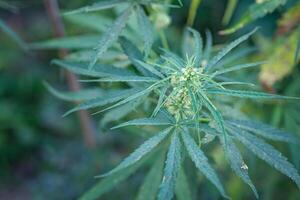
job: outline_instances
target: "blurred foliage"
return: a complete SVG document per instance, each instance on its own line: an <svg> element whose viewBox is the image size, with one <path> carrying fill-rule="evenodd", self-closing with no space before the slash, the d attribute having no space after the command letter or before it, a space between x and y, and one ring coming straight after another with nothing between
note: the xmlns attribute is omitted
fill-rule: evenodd
<svg viewBox="0 0 300 200"><path fill-rule="evenodd" d="M141 142L144 136L140 134L140 130L128 129L125 133L97 134L99 148L90 151L84 147L75 116L63 118L60 116L71 106L52 97L41 83L45 80L54 84L58 87L66 89L66 85L59 69L49 64L50 59L57 56L55 49L74 43L68 37L48 43L48 50L44 51L32 50L25 52L21 49L25 41L35 48L41 48L42 43L38 42L52 37L51 25L44 8L43 1L38 0L0 1L0 123L0 199L75 199L97 182L93 176L112 168ZM150 10L151 20L156 23L157 28L163 28L169 47L180 53L181 31L188 19L190 24L204 35L206 29L211 30L217 45L236 37L256 26L260 26L260 30L250 45L245 45L246 52L240 51L240 58L247 61L260 60L269 61L260 68L237 73L238 79L251 82L260 81L263 89L269 92L293 96L300 96L300 72L299 60L300 36L299 21L300 5L298 0L276 1L269 0L261 1L248 0L242 1L230 1L211 0L193 1L185 0L181 9L163 9L159 15ZM79 44L70 47L71 51L70 58L90 59L91 53L88 49L97 41L100 35L121 11L109 12L64 16L67 32ZM250 174L264 200L300 199L299 192L289 179L276 172L264 163L257 160L245 149L243 153L248 163ZM267 102L260 105L247 101L237 101L236 106L241 108L245 113L300 136L300 104L286 104L282 103L275 105ZM225 181L226 189L234 199L253 199L251 192L238 178L231 173L219 148L212 144L203 147L211 152L209 156ZM100 199L134 199L137 188L142 182L147 170L142 169L123 183L110 194L106 194ZM191 187L192 195L198 199L219 199L217 192L203 177L186 171L188 179L195 181ZM299 146L272 143L286 155L300 169ZM125 56L116 56L115 51L121 48L117 45L113 46L105 55L107 64L113 62L119 66L127 65ZM94 2L89 0L63 0L59 3L63 11L73 9ZM130 38L136 30L134 26L129 24L129 28L122 33ZM99 129L103 133L111 132L99 122ZM221 36L217 33L223 30L232 35ZM259 9L266 9L261 16L254 13ZM92 22L83 26L82 20ZM131 114L139 116L138 111ZM142 37L133 39L142 41ZM201 185L196 189L197 182Z"/></svg>

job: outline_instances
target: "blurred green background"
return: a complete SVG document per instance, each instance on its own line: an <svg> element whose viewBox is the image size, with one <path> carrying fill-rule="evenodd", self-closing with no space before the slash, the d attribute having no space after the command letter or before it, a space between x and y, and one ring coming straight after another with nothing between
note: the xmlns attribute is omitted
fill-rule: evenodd
<svg viewBox="0 0 300 200"><path fill-rule="evenodd" d="M75 199L97 182L93 177L112 168L143 140L143 136L134 131L109 133L109 128L100 129L98 125L101 116L91 116L96 133L97 147L92 149L84 143L76 114L62 118L63 113L71 108L73 104L64 102L52 96L43 85L44 79L62 90L67 90L66 82L59 68L50 65L50 61L58 56L57 50L31 50L25 51L10 37L0 30L0 199L8 200L21 199ZM227 27L222 21L228 1L224 0L203 0L198 9L194 27L202 33L208 28L212 31L216 45L233 39L240 34L260 25L259 33L252 38L251 45L251 54L246 55L241 59L252 60L271 60L271 64L261 66L261 69L240 73L239 78L253 81L261 85L265 91L294 96L300 96L300 86L299 59L295 59L296 47L299 42L300 4L298 0L291 0L272 13L250 24L240 31L234 34L226 36L222 36L217 33ZM10 27L27 43L46 40L53 37L53 30L42 0L7 1L14 6L8 9L0 8L0 19ZM244 151L245 158L249 163L250 173L262 199L267 200L300 199L300 193L296 186L286 177ZM247 101L240 101L236 103L248 114L280 128L284 129L300 136L300 104L257 104ZM255 199L248 187L232 173L222 157L219 149L213 149L211 155L215 160L227 190L234 199ZM190 1L184 0L183 8L171 10L172 24L166 31L167 38L172 48L178 50L182 30L186 23L189 11ZM133 199L139 185L144 175L144 171L140 171L100 199ZM299 147L286 144L272 143L288 157L300 172L300 164ZM214 188L207 184L204 178L197 188L199 196L195 199L216 199ZM230 23L238 21L243 14L254 1L250 0L244 0L238 2ZM89 0L59 0L61 10L69 10L94 2ZM92 31L84 29L66 20L67 34L71 35Z"/></svg>

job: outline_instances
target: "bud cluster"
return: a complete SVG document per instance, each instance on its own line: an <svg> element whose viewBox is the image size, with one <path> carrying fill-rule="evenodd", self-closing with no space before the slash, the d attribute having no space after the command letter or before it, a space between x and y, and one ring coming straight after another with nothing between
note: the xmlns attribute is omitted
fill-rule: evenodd
<svg viewBox="0 0 300 200"><path fill-rule="evenodd" d="M171 75L171 85L173 86L173 90L170 95L170 96L165 105L170 113L174 115L177 118L190 115L192 114L191 98L189 94L189 88L191 92L192 92L201 87L201 80L202 68L196 68L191 66L187 66L189 67L182 68L182 70Z"/></svg>

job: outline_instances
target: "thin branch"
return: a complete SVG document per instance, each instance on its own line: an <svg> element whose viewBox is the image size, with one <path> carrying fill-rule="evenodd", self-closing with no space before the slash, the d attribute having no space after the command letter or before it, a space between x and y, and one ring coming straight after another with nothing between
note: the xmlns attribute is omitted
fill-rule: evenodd
<svg viewBox="0 0 300 200"><path fill-rule="evenodd" d="M61 19L59 12L59 8L57 0L44 0L44 4L48 15L53 27L55 36L58 37L63 37L66 35L64 25ZM86 146L91 149L96 147L96 142L95 131L89 114L86 110L82 110L78 112L78 113L81 129ZM75 91L76 91L80 90L80 85L76 76L76 75L68 71L65 71L66 78L68 86L69 86L70 90ZM58 53L60 58L64 58L68 55L68 51L64 49L60 49Z"/></svg>

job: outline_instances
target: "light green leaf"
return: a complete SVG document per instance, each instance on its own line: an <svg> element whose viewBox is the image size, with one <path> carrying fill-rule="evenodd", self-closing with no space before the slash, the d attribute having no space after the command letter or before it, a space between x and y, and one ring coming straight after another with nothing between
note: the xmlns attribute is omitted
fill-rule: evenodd
<svg viewBox="0 0 300 200"><path fill-rule="evenodd" d="M151 77L135 76L111 76L109 77L105 77L100 79L82 80L80 81L83 82L155 82L159 80Z"/></svg>
<svg viewBox="0 0 300 200"><path fill-rule="evenodd" d="M212 46L213 44L212 39L212 35L210 31L208 30L205 31L206 35L206 41L204 50L203 55L203 61L207 62L209 61L212 50ZM207 63L202 66L205 67L206 67Z"/></svg>
<svg viewBox="0 0 300 200"><path fill-rule="evenodd" d="M268 99L273 100L271 99L278 100L297 100L300 98L294 97L282 96L280 95L272 94L261 92L252 91L242 90L236 90L226 89L222 90L216 89L209 89L205 91L210 94L215 94L231 96L235 97L244 98L263 99Z"/></svg>
<svg viewBox="0 0 300 200"><path fill-rule="evenodd" d="M257 191L250 178L248 174L248 170L242 166L246 166L246 165L239 151L239 150L234 143L230 138L228 138L227 143L227 145L224 144L224 140L221 138L220 138L222 142L223 147L225 154L225 155L229 162L232 169L245 183L249 185L255 195L255 196L258 200L258 197L259 199Z"/></svg>
<svg viewBox="0 0 300 200"><path fill-rule="evenodd" d="M158 190L161 179L162 179L164 162L164 154L161 154L153 165L150 171L145 178L145 179L142 185L139 190L136 200L154 200L156 199L156 195Z"/></svg>
<svg viewBox="0 0 300 200"><path fill-rule="evenodd" d="M92 99L91 99L80 104L74 108L64 114L64 116L68 115L79 110L82 110L97 107L102 106L119 101L122 99L123 99L140 91L140 89L133 88L133 89L118 90L107 92L103 96Z"/></svg>
<svg viewBox="0 0 300 200"><path fill-rule="evenodd" d="M191 196L190 186L189 184L183 167L180 168L176 182L175 191L176 199L179 200L192 200L192 194Z"/></svg>
<svg viewBox="0 0 300 200"><path fill-rule="evenodd" d="M199 147L194 140L189 134L187 130L186 130L180 135L182 135L183 141L189 155L192 160L201 173L203 173L207 179L213 183L219 191L223 197L228 198L222 185L215 171L210 165L207 158L203 152L201 151Z"/></svg>
<svg viewBox="0 0 300 200"><path fill-rule="evenodd" d="M34 49L85 49L94 47L97 42L99 41L100 37L95 35L84 35L80 36L72 36L68 37L51 39L46 41L38 42L33 43L29 44L29 48Z"/></svg>
<svg viewBox="0 0 300 200"><path fill-rule="evenodd" d="M168 128L156 134L141 145L132 153L126 158L116 167L107 173L103 175L97 176L100 177L105 177L113 174L132 165L133 165L137 162L147 154L151 151L164 140L171 130L173 128L171 127Z"/></svg>
<svg viewBox="0 0 300 200"><path fill-rule="evenodd" d="M112 25L112 26L108 28L108 29L103 35L95 48L95 54L96 55L92 56L92 60L89 65L89 69L92 69L102 54L116 41L120 35L123 29L126 25L128 21L132 11L132 7L130 6L120 15Z"/></svg>
<svg viewBox="0 0 300 200"><path fill-rule="evenodd" d="M59 60L53 60L52 63L53 64L57 65L66 69L76 74L81 75L89 76L94 77L98 77L117 76L126 76L135 75L129 71L125 69L117 68L113 66L109 65L105 65L99 64L95 65L95 67L91 70L88 69L88 63L83 63L67 61Z"/></svg>
<svg viewBox="0 0 300 200"><path fill-rule="evenodd" d="M80 200L96 200L98 199L104 194L115 188L118 184L126 179L138 169L145 163L146 159L143 159L141 160L135 164L128 167L110 176L106 177L94 186L89 190L82 195L79 199ZM153 156L153 155L154 154L150 155Z"/></svg>
<svg viewBox="0 0 300 200"><path fill-rule="evenodd" d="M237 139L246 146L246 147L260 158L265 161L276 169L290 178L297 184L298 188L300 188L300 177L297 171L294 167L290 162L288 162L287 158L284 156L278 151L270 145L266 143L261 139L242 130L234 128L235 127L230 127L230 131L235 137Z"/></svg>
<svg viewBox="0 0 300 200"><path fill-rule="evenodd" d="M141 61L137 60L136 61L139 65L141 67L145 68L146 70L151 72L152 74L157 76L161 78L165 78L163 74L157 70L151 65Z"/></svg>
<svg viewBox="0 0 300 200"><path fill-rule="evenodd" d="M216 64L226 55L233 49L246 40L257 31L257 28L252 31L246 34L235 40L226 46L222 49L221 48L220 52L216 55L210 60L205 68L206 70L210 70L215 67Z"/></svg>
<svg viewBox="0 0 300 200"><path fill-rule="evenodd" d="M136 46L130 41L124 37L120 37L119 40L120 43L125 54L127 55L129 59L139 72L146 76L149 76L150 73L146 70L145 70L143 66L140 66L140 63L136 62L138 61L142 61L144 58L142 54Z"/></svg>
<svg viewBox="0 0 300 200"><path fill-rule="evenodd" d="M154 42L155 38L152 25L148 17L141 6L138 6L137 9L137 17L139 29L140 30L144 40L144 49L145 55L148 55Z"/></svg>
<svg viewBox="0 0 300 200"><path fill-rule="evenodd" d="M228 122L238 128L240 128L251 132L258 135L272 140L285 142L297 144L300 144L300 140L298 137L283 131L279 130L267 125L257 121L249 120L237 120L231 119L233 120L228 120Z"/></svg>
<svg viewBox="0 0 300 200"><path fill-rule="evenodd" d="M121 4L127 3L131 1L128 0L105 0L97 3L74 10L70 11L65 13L65 15L68 15L81 13L92 12L107 9L112 8Z"/></svg>
<svg viewBox="0 0 300 200"><path fill-rule="evenodd" d="M128 114L132 112L139 106L144 102L145 98L139 98L134 101L128 103L116 108L111 110L104 114L104 115L101 120L101 125L105 125L110 122L119 120L120 119L124 117Z"/></svg>
<svg viewBox="0 0 300 200"><path fill-rule="evenodd" d="M159 200L170 200L172 199L174 195L174 191L176 183L177 175L180 168L181 162L181 144L177 133L173 134L167 155L167 159L166 159L163 178L161 183L159 192L157 198Z"/></svg>
<svg viewBox="0 0 300 200"><path fill-rule="evenodd" d="M113 129L115 129L127 126L156 126L171 125L172 123L172 122L166 119L160 118L142 118L140 119L136 119L123 123L112 128Z"/></svg>
<svg viewBox="0 0 300 200"><path fill-rule="evenodd" d="M195 67L200 67L201 62L202 58L203 41L202 40L200 33L193 29L189 28L189 29L192 33L195 40L194 43L195 47L194 51L195 61Z"/></svg>
<svg viewBox="0 0 300 200"><path fill-rule="evenodd" d="M90 89L86 89L74 92L61 92L52 87L51 85L46 82L44 82L44 86L46 87L48 91L58 98L68 101L83 101L93 99L97 97L103 96L105 95L105 91L102 89L98 88Z"/></svg>
<svg viewBox="0 0 300 200"><path fill-rule="evenodd" d="M82 27L89 28L89 29L102 32L106 30L108 25L113 23L112 19L109 18L104 15L94 14L88 13L90 14L83 14L69 15L65 15L64 18L74 24ZM94 45L96 43L95 41Z"/></svg>
<svg viewBox="0 0 300 200"><path fill-rule="evenodd" d="M229 34L233 33L242 28L246 25L254 21L255 20L263 17L269 13L271 13L280 6L285 4L288 1L286 0L266 0L260 3L255 3L250 6L249 7L248 11L246 11L244 15L237 23L225 30L221 31L220 30L220 34Z"/></svg>
<svg viewBox="0 0 300 200"><path fill-rule="evenodd" d="M214 73L215 76L220 75L231 72L240 71L238 70L245 69L255 67L265 63L267 62L253 62L255 63L251 63L241 64L230 67L224 69L216 72L217 73Z"/></svg>

